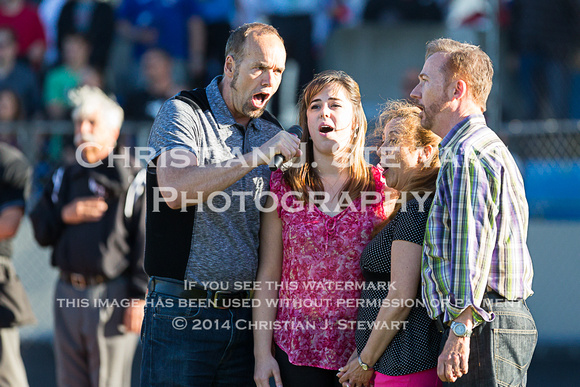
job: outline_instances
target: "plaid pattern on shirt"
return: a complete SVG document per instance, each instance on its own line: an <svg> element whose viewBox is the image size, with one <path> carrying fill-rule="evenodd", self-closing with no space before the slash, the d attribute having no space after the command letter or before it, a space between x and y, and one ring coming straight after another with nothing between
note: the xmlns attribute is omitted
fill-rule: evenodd
<svg viewBox="0 0 580 387"><path fill-rule="evenodd" d="M432 319L442 314L445 323L456 318L471 304L479 316L474 314L477 320L491 321L494 316L481 309L481 301L486 291L491 289L510 300L525 299L533 293L531 288L533 273L531 258L526 244L528 225L528 207L522 178L515 161L505 145L487 125L482 114L468 117L453 128L445 137L439 145L441 164L435 195L427 223L421 271L423 300Z"/></svg>

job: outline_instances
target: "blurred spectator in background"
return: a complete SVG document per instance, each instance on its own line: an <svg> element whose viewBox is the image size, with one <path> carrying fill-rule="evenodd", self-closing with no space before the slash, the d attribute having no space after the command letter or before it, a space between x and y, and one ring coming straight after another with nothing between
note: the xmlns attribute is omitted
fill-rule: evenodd
<svg viewBox="0 0 580 387"><path fill-rule="evenodd" d="M443 6L446 0L369 0L366 5L364 12L364 20L368 22L392 22L404 20L407 21L442 21L443 17Z"/></svg>
<svg viewBox="0 0 580 387"><path fill-rule="evenodd" d="M86 85L90 86L97 87L107 92L107 89L103 78L103 74L97 69L93 67L89 66L83 71L81 81L81 85Z"/></svg>
<svg viewBox="0 0 580 387"><path fill-rule="evenodd" d="M287 69L293 60L298 64L298 81L295 87L293 103L295 105L300 89L311 80L315 72L317 55L314 50L313 38L315 34L315 15L328 16L326 9L322 9L320 2L309 0L273 0L262 4L262 11L268 18L269 23L276 28L284 40L287 54ZM280 100L284 98L281 94L286 94L285 85L281 85L280 91L272 98L271 107L274 114L283 116L282 111L284 107L280 106ZM285 78L290 77L290 71L286 71Z"/></svg>
<svg viewBox="0 0 580 387"><path fill-rule="evenodd" d="M257 0L235 0L236 11L233 18L232 23L233 27L236 28L246 23L259 22L264 22L263 13L260 4L263 4L263 1Z"/></svg>
<svg viewBox="0 0 580 387"><path fill-rule="evenodd" d="M539 119L552 118L561 119L570 117L570 100L574 54L578 53L580 48L580 4L575 0L514 0L512 11L512 31L511 42L512 46L519 56L519 76L523 101L525 105L524 119Z"/></svg>
<svg viewBox="0 0 580 387"><path fill-rule="evenodd" d="M109 54L115 31L115 16L113 8L108 2L92 0L69 0L63 7L58 20L58 45L61 57L63 57L63 53L64 37L73 33L81 33L86 37L91 47L91 52L89 60L90 65L98 70L103 71L108 63Z"/></svg>
<svg viewBox="0 0 580 387"><path fill-rule="evenodd" d="M13 90L18 96L23 105L25 118L30 118L40 111L40 91L35 73L26 64L17 62L17 42L13 31L7 27L0 27L0 89L8 88Z"/></svg>
<svg viewBox="0 0 580 387"><path fill-rule="evenodd" d="M331 18L333 21L333 26L346 26L353 27L361 23L364 10L366 6L367 0L330 0L331 6Z"/></svg>
<svg viewBox="0 0 580 387"><path fill-rule="evenodd" d="M0 386L28 386L28 380L20 352L20 342L18 326L32 323L36 321L23 285L17 275L11 259L12 253L12 240L16 234L24 214L26 198L29 192L31 176L31 169L25 156L17 149L7 144L0 142Z"/></svg>
<svg viewBox="0 0 580 387"><path fill-rule="evenodd" d="M287 59L293 59L297 61L300 69L299 82L300 87L307 84L312 78L315 71L315 60L316 56L314 52L313 35L316 32L314 26L315 22L314 18L317 13L325 13L318 2L309 0L272 0L263 6L266 14L269 18L270 23L277 29L283 38L287 52Z"/></svg>
<svg viewBox="0 0 580 387"><path fill-rule="evenodd" d="M43 62L46 43L43 26L40 20L36 6L28 3L23 0L0 0L0 26L8 26L14 31L18 44L18 57L27 61L35 70L40 70Z"/></svg>
<svg viewBox="0 0 580 387"><path fill-rule="evenodd" d="M6 123L21 120L24 118L23 114L22 105L17 94L12 89L0 89L0 122ZM17 132L7 133L0 133L0 140L17 147Z"/></svg>
<svg viewBox="0 0 580 387"><path fill-rule="evenodd" d="M414 100L410 96L411 92L415 87L419 78L420 69L414 67L410 67L405 70L403 77L400 82L401 96L400 98L406 99L409 102L414 103Z"/></svg>
<svg viewBox="0 0 580 387"><path fill-rule="evenodd" d="M14 90L10 89L0 89L0 122L9 122L21 120L24 118L24 114L21 102L18 96Z"/></svg>
<svg viewBox="0 0 580 387"><path fill-rule="evenodd" d="M498 20L493 20L492 14L495 6L502 8L505 6L505 1L512 1L510 0L503 0L495 1L496 5L491 5L489 0L448 0L446 5L445 20L446 27L452 30L460 28L465 28L475 30L484 31L488 30L496 22L503 22L499 13L504 11L498 10Z"/></svg>
<svg viewBox="0 0 580 387"><path fill-rule="evenodd" d="M44 87L44 101L46 113L50 119L63 119L68 118L69 111L71 107L68 97L68 92L78 86L82 85L85 76L93 74L89 64L89 59L91 50L90 45L85 36L79 33L72 33L63 38L63 64L47 72Z"/></svg>
<svg viewBox="0 0 580 387"><path fill-rule="evenodd" d="M190 41L190 74L194 85L201 87L209 84L214 77L223 73L224 59L223 47L225 47L231 28L231 23L235 15L236 9L235 0L195 0L197 3L197 8L205 28L199 28L198 24L194 23L190 23L190 28L198 28L194 31L190 31L190 36L194 39L202 38L201 42Z"/></svg>
<svg viewBox="0 0 580 387"><path fill-rule="evenodd" d="M580 120L580 49L575 56L573 69L572 70L573 74L571 100L571 117L569 118Z"/></svg>
<svg viewBox="0 0 580 387"><path fill-rule="evenodd" d="M194 57L199 47L194 47L203 43L203 39L196 39L194 33L203 27L201 17L195 17L198 13L196 1L186 0L160 1L155 0L122 0L117 12L118 23L117 25L119 34L133 45L134 51L134 57L137 63L148 48L157 47L163 47L174 58L174 65L175 79L180 83L184 83L187 78L187 64L189 59Z"/></svg>
<svg viewBox="0 0 580 387"><path fill-rule="evenodd" d="M44 61L44 67L47 68L51 67L56 63L59 58L57 43L57 26L61 11L67 0L41 0L41 1L38 7L38 13L44 27L44 31L46 40L46 47Z"/></svg>
<svg viewBox="0 0 580 387"><path fill-rule="evenodd" d="M144 53L141 59L141 69L145 82L144 87L132 93L127 97L124 105L127 118L134 120L153 120L156 116L162 104L168 99L187 87L175 84L172 75L172 59L167 52L160 48L151 48Z"/></svg>
<svg viewBox="0 0 580 387"><path fill-rule="evenodd" d="M78 147L76 163L57 170L30 216L34 229L35 238L41 246L53 246L52 265L60 269L60 278L56 284L54 316L55 335L54 340L57 381L58 386L130 386L131 366L138 340L142 320L147 277L143 270L144 238L144 172L133 178L135 172L114 149L123 121L123 109L97 88L85 86L70 93L74 108L72 116L75 128L75 143ZM109 159L114 152L117 157Z"/></svg>

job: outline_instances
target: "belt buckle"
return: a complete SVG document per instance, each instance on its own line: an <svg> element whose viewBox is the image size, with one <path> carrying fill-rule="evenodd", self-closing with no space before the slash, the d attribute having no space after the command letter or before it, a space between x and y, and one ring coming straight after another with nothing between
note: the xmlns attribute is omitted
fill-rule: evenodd
<svg viewBox="0 0 580 387"><path fill-rule="evenodd" d="M76 273L70 273L70 280L71 284L75 289L80 290L85 290L87 286L87 282L85 278L82 274Z"/></svg>
<svg viewBox="0 0 580 387"><path fill-rule="evenodd" d="M218 297L221 295L226 295L230 294L230 293L226 291L219 290L214 292L213 291L212 300L214 308L223 310L228 309L230 308L228 307L223 306L223 304L218 305Z"/></svg>

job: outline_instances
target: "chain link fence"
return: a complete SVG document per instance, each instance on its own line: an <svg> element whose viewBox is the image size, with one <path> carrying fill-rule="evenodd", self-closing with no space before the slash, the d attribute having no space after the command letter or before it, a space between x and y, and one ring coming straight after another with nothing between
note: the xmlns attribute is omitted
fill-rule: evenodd
<svg viewBox="0 0 580 387"><path fill-rule="evenodd" d="M553 220L580 220L580 121L572 120L558 120L551 119L543 121L513 121L503 127L499 134L504 140L518 162L524 178L529 205L531 218Z"/></svg>

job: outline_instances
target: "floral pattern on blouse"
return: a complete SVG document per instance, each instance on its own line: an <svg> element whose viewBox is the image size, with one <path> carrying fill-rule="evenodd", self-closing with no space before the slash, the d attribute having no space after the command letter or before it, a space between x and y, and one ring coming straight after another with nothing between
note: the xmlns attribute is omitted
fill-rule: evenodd
<svg viewBox="0 0 580 387"><path fill-rule="evenodd" d="M290 188L284 180L280 171L274 172L271 177L270 188L278 200L278 213L282 221L283 249L282 273L277 316L274 326L274 340L279 347L286 352L292 364L335 370L346 364L355 348L355 333L357 314L357 302L360 296L363 279L360 267L360 255L369 241L374 227L386 218L383 206L386 186L381 168L371 167L379 200L363 201L360 197L352 201L351 205L334 216L327 215L315 206L304 205L290 193Z"/></svg>

